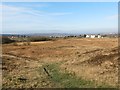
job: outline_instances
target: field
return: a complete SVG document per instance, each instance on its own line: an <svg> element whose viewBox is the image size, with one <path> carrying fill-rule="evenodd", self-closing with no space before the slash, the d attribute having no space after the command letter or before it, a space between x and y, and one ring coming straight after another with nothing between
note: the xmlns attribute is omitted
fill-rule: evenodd
<svg viewBox="0 0 120 90"><path fill-rule="evenodd" d="M53 41L32 42L28 45L22 44L23 43L11 44L3 44L2 47L3 72L3 83L2 81L3 88L10 88L8 87L15 88L53 88L60 87L75 88L73 87L79 88L88 87L97 88L101 87L102 88L110 88L117 87L118 85L118 57L119 59L118 52L118 39L116 38L104 38L98 39L96 38L92 39L88 38L70 38L68 39L61 39Z"/></svg>

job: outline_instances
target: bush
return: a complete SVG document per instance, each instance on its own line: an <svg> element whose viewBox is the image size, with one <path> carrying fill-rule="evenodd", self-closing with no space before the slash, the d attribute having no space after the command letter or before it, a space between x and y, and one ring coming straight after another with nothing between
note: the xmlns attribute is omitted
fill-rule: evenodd
<svg viewBox="0 0 120 90"><path fill-rule="evenodd" d="M15 41L13 44L14 46L18 46L18 45Z"/></svg>
<svg viewBox="0 0 120 90"><path fill-rule="evenodd" d="M48 37L31 37L30 36L29 41L35 42L40 41L47 41L54 40Z"/></svg>
<svg viewBox="0 0 120 90"><path fill-rule="evenodd" d="M7 37L2 37L2 44L7 44L15 42L15 41L10 39Z"/></svg>
<svg viewBox="0 0 120 90"><path fill-rule="evenodd" d="M24 43L22 44L26 46L32 44L29 42L23 42Z"/></svg>

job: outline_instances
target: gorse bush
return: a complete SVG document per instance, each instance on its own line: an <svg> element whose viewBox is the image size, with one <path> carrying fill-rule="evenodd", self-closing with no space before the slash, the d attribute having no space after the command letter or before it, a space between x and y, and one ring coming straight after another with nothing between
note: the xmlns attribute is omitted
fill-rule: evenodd
<svg viewBox="0 0 120 90"><path fill-rule="evenodd" d="M44 41L53 41L57 39L48 37L40 36L30 36L32 37L20 38L22 37L18 38L15 38L15 40L13 40L7 37L0 37L0 43L5 44L14 43L15 46L17 46L16 42L24 42L23 45L30 45L31 43L29 42L33 42Z"/></svg>
<svg viewBox="0 0 120 90"><path fill-rule="evenodd" d="M30 36L29 41L33 42L42 41L49 41L54 39L47 37L31 37Z"/></svg>
<svg viewBox="0 0 120 90"><path fill-rule="evenodd" d="M15 42L15 40L12 40L7 37L2 37L2 44L7 44Z"/></svg>

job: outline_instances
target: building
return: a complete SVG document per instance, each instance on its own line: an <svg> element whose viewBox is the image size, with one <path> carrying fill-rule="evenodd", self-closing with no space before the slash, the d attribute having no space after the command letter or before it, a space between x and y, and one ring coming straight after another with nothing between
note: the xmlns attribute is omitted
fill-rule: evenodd
<svg viewBox="0 0 120 90"><path fill-rule="evenodd" d="M95 38L95 35L91 35L91 38Z"/></svg>
<svg viewBox="0 0 120 90"><path fill-rule="evenodd" d="M101 38L101 35L96 36L99 38Z"/></svg>
<svg viewBox="0 0 120 90"><path fill-rule="evenodd" d="M86 38L89 38L91 36L87 35L86 34Z"/></svg>

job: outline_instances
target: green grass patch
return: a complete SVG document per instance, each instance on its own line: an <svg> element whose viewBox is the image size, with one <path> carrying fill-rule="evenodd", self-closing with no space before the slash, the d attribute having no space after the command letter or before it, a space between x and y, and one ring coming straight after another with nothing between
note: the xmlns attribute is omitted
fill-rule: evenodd
<svg viewBox="0 0 120 90"><path fill-rule="evenodd" d="M51 78L49 79L52 81L61 85L61 87L68 88L83 88L88 87L86 88L95 87L95 84L93 82L86 80L81 79L83 78L79 78L71 74L66 71L67 72L61 72L59 66L59 64L46 64L48 65L44 65L43 68L47 68L46 69L49 73Z"/></svg>
<svg viewBox="0 0 120 90"><path fill-rule="evenodd" d="M51 81L57 85L57 84L61 86L59 87L66 88L116 88L111 86L110 85L102 84L99 85L95 83L95 81L86 80L82 78L76 76L72 74L67 72L68 71L61 71L59 67L60 65L60 63L50 63L52 64L47 64L43 65L42 69L43 68L47 68L46 69L50 76L48 76L50 80Z"/></svg>

